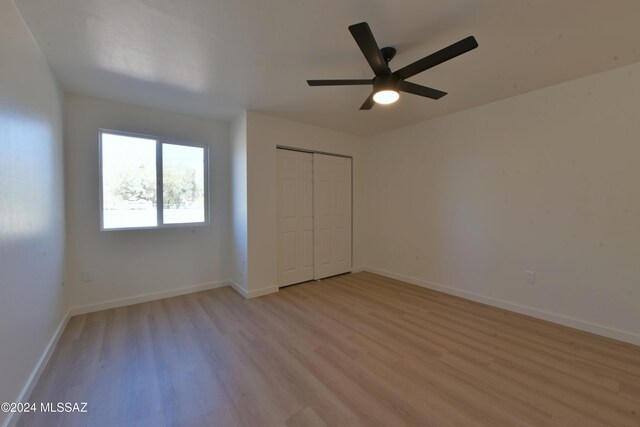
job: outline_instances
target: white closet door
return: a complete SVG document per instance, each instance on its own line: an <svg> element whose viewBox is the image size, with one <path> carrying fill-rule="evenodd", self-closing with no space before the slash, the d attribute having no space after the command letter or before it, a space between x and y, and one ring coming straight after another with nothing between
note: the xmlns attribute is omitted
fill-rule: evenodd
<svg viewBox="0 0 640 427"><path fill-rule="evenodd" d="M314 207L314 278L319 279L351 271L352 256L351 241L352 232L351 171L351 159L329 155L313 154Z"/></svg>
<svg viewBox="0 0 640 427"><path fill-rule="evenodd" d="M285 286L306 281L312 280L314 275L313 238L313 154L279 149L278 151L278 286Z"/></svg>

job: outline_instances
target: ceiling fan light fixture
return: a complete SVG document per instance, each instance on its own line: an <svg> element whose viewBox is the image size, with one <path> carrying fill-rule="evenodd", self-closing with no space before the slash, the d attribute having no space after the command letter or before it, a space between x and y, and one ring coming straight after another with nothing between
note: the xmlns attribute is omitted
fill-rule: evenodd
<svg viewBox="0 0 640 427"><path fill-rule="evenodd" d="M399 98L399 92L395 90L388 89L384 89L379 91L374 94L373 99L376 103L385 105L395 103Z"/></svg>

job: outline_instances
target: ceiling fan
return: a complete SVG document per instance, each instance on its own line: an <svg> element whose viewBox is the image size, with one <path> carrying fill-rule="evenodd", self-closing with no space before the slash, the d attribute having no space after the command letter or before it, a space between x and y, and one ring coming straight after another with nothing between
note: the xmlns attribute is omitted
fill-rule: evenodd
<svg viewBox="0 0 640 427"><path fill-rule="evenodd" d="M476 48L478 44L473 36L467 37L451 45L406 66L394 72L391 71L388 65L396 53L396 49L392 47L379 48L367 22L363 22L349 26L349 30L376 76L371 79L321 80L307 80L309 86L367 85L373 84L373 92L369 95L360 108L360 110L370 110L375 103L384 104L391 104L399 99L399 92L401 91L433 99L439 99L448 93L439 90L405 81L406 79Z"/></svg>

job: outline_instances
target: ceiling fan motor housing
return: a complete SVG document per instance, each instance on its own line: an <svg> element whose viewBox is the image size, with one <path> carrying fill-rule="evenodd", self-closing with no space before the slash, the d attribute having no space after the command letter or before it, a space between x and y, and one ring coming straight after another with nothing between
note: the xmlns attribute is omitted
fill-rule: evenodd
<svg viewBox="0 0 640 427"><path fill-rule="evenodd" d="M392 90L397 92L399 91L398 87L400 80L392 74L384 76L378 76L374 77L373 82L373 91L378 92L384 90Z"/></svg>

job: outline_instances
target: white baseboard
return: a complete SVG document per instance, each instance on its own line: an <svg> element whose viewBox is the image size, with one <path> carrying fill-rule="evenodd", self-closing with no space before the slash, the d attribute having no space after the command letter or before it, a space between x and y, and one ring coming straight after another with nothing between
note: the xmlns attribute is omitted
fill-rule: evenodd
<svg viewBox="0 0 640 427"><path fill-rule="evenodd" d="M241 295L246 299L254 298L278 292L279 290L278 286L272 287L268 287L255 290L248 291L236 283L232 281L229 282L233 289Z"/></svg>
<svg viewBox="0 0 640 427"><path fill-rule="evenodd" d="M485 296L468 291L392 272L375 268L366 265L363 270L376 274L415 285L496 307L526 315L573 328L636 345L640 345L640 335L632 332L621 330L571 317L546 311L539 309L518 304L503 300Z"/></svg>
<svg viewBox="0 0 640 427"><path fill-rule="evenodd" d="M257 290L253 290L249 291L246 297L247 298L249 299L266 295L279 292L279 288L276 286L277 287L272 287L262 288Z"/></svg>
<svg viewBox="0 0 640 427"><path fill-rule="evenodd" d="M113 308L121 307L150 301L188 294L227 286L231 284L229 281L216 281L207 283L195 285L147 294L111 300L98 303L72 307L70 310L72 316Z"/></svg>
<svg viewBox="0 0 640 427"><path fill-rule="evenodd" d="M28 402L31 394L47 364L71 316L70 311L67 311L60 322L28 378L23 387L15 402ZM16 426L20 413L9 413L3 425L5 427L11 427Z"/></svg>
<svg viewBox="0 0 640 427"><path fill-rule="evenodd" d="M246 296L248 292L238 284L236 282L232 281L230 281L231 287L238 293L245 298L247 298L247 296Z"/></svg>
<svg viewBox="0 0 640 427"><path fill-rule="evenodd" d="M352 268L351 273L356 273L364 271L366 271L366 267L362 265L360 265Z"/></svg>

